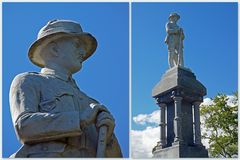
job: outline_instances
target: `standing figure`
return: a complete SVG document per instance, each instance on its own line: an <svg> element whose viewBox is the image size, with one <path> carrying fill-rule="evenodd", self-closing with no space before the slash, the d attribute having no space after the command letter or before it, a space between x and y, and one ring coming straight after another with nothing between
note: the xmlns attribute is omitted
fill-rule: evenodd
<svg viewBox="0 0 240 160"><path fill-rule="evenodd" d="M169 21L166 25L166 29L167 35L165 39L165 42L168 46L168 60L170 68L174 67L175 66L184 66L183 55L183 44L184 36L183 29L178 26L177 23L177 22L180 18L180 16L176 13L171 13L169 17Z"/></svg>
<svg viewBox="0 0 240 160"><path fill-rule="evenodd" d="M18 138L23 145L16 153L10 157L22 158L31 157L29 158L40 157L96 157L98 145L99 131L102 127L107 128L106 139L106 146L103 146L104 150L104 157L122 157L121 149L113 132L115 126L115 122L113 117L110 113L107 108L88 96L79 89L72 75L80 70L83 62L87 59L95 52L97 45L96 39L90 34L82 31L81 25L73 21L65 20L54 20L47 23L39 32L37 40L31 46L28 53L29 58L32 63L42 68L41 72L28 72L17 75L13 80L10 91L10 104L12 119Z"/></svg>

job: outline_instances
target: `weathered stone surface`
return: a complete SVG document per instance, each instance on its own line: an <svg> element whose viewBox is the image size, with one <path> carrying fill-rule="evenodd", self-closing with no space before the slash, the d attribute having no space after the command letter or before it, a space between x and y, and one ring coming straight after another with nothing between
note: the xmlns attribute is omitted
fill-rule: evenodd
<svg viewBox="0 0 240 160"><path fill-rule="evenodd" d="M197 80L195 75L189 69L178 66L170 69L166 71L161 80L153 89L152 96L156 99L157 103L160 107L164 105L166 106L167 114L165 115L167 119L167 132L166 137L167 141L165 146L160 146L163 144L158 143L159 146L156 146L153 153L154 157L163 158L193 157L208 157L207 151L201 143L200 132L200 128L199 109L196 105L202 102L203 97L206 93L206 88ZM195 126L193 120L194 115L195 113L195 120ZM194 128L197 133L193 134ZM160 142L164 137L160 137ZM193 114L193 107L195 107L194 113ZM161 125L160 127L161 131L163 129Z"/></svg>
<svg viewBox="0 0 240 160"><path fill-rule="evenodd" d="M153 154L155 155L152 157L157 158L197 158L204 158L208 157L208 153L204 146L192 146L180 145L176 145L167 148L156 150Z"/></svg>
<svg viewBox="0 0 240 160"><path fill-rule="evenodd" d="M169 67L171 68L176 66L180 66L184 67L183 50L183 41L185 37L184 34L183 29L177 25L177 21L181 18L180 17L177 13L171 13L169 17L169 22L167 22L166 27L167 37L166 35L165 42L168 47L168 59Z"/></svg>
<svg viewBox="0 0 240 160"><path fill-rule="evenodd" d="M12 119L18 138L23 145L16 153L11 156L13 158L41 158L45 157L49 158L66 157L122 157L120 146L114 134L114 130L115 122L113 117L105 106L102 105L92 98L88 96L79 89L72 75L77 72L82 68L82 62L92 55L96 48L96 41L94 37L88 33L82 31L81 26L75 22L67 20L54 20L47 23L40 31L38 35L38 39L31 46L29 52L29 59L36 65L43 68L40 73L36 72L29 72L17 75L13 80L10 91L10 104Z"/></svg>
<svg viewBox="0 0 240 160"><path fill-rule="evenodd" d="M206 88L197 80L195 75L190 71L192 70L183 67L177 66L170 69L168 69L162 77L159 83L153 88L152 92L152 96L155 97L167 94L175 89L181 90L181 89L185 91L186 92L185 96L191 96L191 94L202 97L202 96L206 95Z"/></svg>
<svg viewBox="0 0 240 160"><path fill-rule="evenodd" d="M201 143L200 132L200 120L198 116L199 112L199 107L195 106L201 102L203 97L206 93L206 88L197 80L195 75L188 69L179 66L170 69L166 71L161 80L153 89L152 96L156 99L157 103L160 107L164 105L166 106L167 114L165 115L167 119L167 131L166 138L167 140L166 145L160 147L161 143L157 144L160 146L156 147L153 153L154 157L168 158L189 157L207 157L207 152L204 147ZM195 113L195 120L195 126L193 120L194 115ZM197 133L193 134L194 128ZM193 112L193 107L195 107L194 113ZM161 137L160 141L165 137ZM161 131L163 126L160 126Z"/></svg>

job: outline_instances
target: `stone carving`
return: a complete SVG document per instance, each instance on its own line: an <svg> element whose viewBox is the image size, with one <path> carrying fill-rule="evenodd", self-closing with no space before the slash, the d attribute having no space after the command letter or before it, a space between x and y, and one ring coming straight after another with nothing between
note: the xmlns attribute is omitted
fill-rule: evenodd
<svg viewBox="0 0 240 160"><path fill-rule="evenodd" d="M165 43L167 44L168 48L168 59L169 67L172 68L175 66L180 66L184 67L183 52L183 44L184 36L183 29L178 26L177 23L177 22L180 18L180 16L176 13L171 13L169 17L169 21L166 25L166 29L167 35L165 39Z"/></svg>
<svg viewBox="0 0 240 160"><path fill-rule="evenodd" d="M176 23L180 17L177 13L172 13L169 18L169 22L167 23L166 28L168 34L166 38L166 43L168 44L169 56L169 62L170 68L164 74L161 79L152 90L152 97L156 100L157 104L160 108L160 141L158 141L156 146L152 149L153 157L156 158L199 158L208 157L208 152L201 142L201 135L200 120L199 107L203 99L206 94L207 90L202 83L198 81L194 73L189 69L183 66L183 43L184 36L183 31Z"/></svg>
<svg viewBox="0 0 240 160"><path fill-rule="evenodd" d="M105 106L88 96L80 90L71 75L81 70L82 62L92 55L96 49L97 45L97 41L91 34L84 32L79 24L73 21L65 20L54 20L47 23L39 32L37 40L31 45L28 55L32 63L42 68L41 72L29 72L20 74L15 77L12 83L10 91L10 105L12 118L16 133L20 141L24 145L10 157L25 157L109 157L122 157L120 146L113 132L115 125L114 118Z"/></svg>

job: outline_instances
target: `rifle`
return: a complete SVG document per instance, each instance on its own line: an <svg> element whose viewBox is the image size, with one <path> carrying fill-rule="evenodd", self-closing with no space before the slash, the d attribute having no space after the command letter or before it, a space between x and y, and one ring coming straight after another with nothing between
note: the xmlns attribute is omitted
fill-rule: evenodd
<svg viewBox="0 0 240 160"><path fill-rule="evenodd" d="M105 157L106 144L107 140L107 126L104 125L100 127L99 131L98 142L97 153L96 157L101 158Z"/></svg>
<svg viewBox="0 0 240 160"><path fill-rule="evenodd" d="M183 32L182 28L180 28L180 32L179 41L178 54L178 64L176 65L183 66L183 64L181 64L180 63L180 57L182 59L183 57L182 53L183 55L182 47L183 49L182 44L183 46L182 42L182 38ZM181 60L182 63L184 62Z"/></svg>
<svg viewBox="0 0 240 160"><path fill-rule="evenodd" d="M107 128L108 130L107 126L104 125L100 127L99 130L98 141L97 152L96 157L99 158L103 158L105 157L105 153L107 141ZM94 103L90 104L90 107L93 108L94 108L96 104L92 104ZM101 113L100 111L98 114Z"/></svg>

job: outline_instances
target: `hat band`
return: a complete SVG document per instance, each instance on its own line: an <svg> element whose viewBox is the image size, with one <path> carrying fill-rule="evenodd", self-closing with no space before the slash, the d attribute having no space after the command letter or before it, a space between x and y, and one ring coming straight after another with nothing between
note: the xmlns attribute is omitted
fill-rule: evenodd
<svg viewBox="0 0 240 160"><path fill-rule="evenodd" d="M61 32L70 33L77 33L81 34L82 32L82 30L81 29L75 30L77 29L69 28L60 27L56 28L52 28L44 31L39 34L37 39L40 39L44 37L52 34Z"/></svg>

